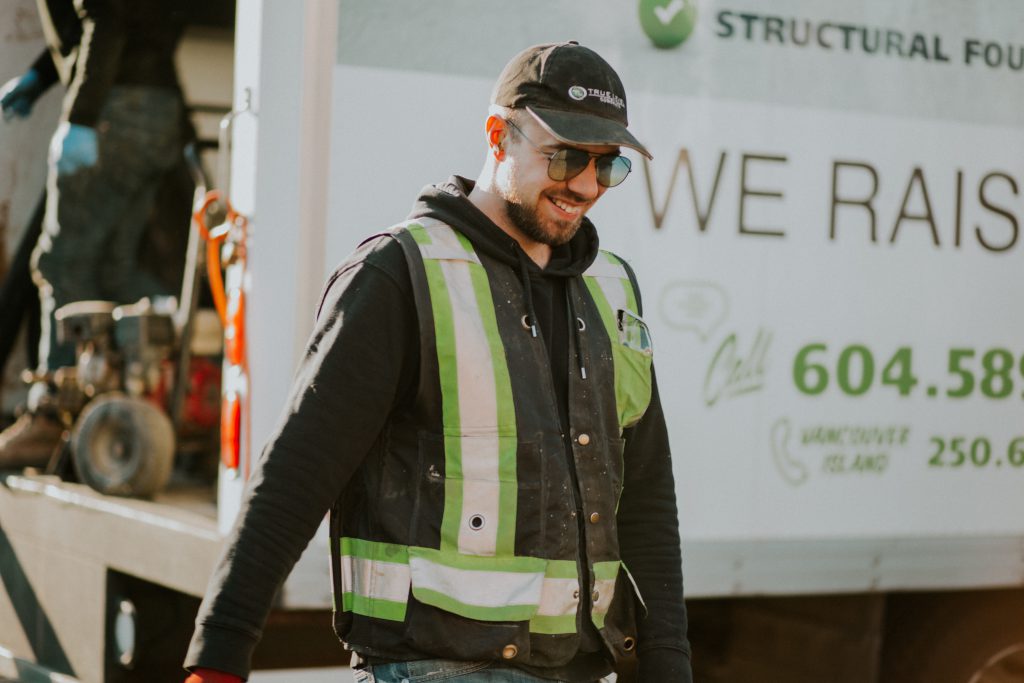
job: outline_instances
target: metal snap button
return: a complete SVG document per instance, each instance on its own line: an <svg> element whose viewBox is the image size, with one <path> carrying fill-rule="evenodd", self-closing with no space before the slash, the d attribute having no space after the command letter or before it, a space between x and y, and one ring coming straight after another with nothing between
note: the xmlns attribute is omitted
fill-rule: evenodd
<svg viewBox="0 0 1024 683"><path fill-rule="evenodd" d="M579 598L579 590L574 590L572 596L574 600L578 600Z"/></svg>
<svg viewBox="0 0 1024 683"><path fill-rule="evenodd" d="M595 524L599 522L600 521L600 517L599 513L595 512L593 512L590 516L590 522Z"/></svg>
<svg viewBox="0 0 1024 683"><path fill-rule="evenodd" d="M509 644L503 648L502 654L503 658L508 659L512 659L516 657L518 653L518 647L512 644Z"/></svg>
<svg viewBox="0 0 1024 683"><path fill-rule="evenodd" d="M592 595L592 599L595 604L599 601L599 596L600 598L599 591L595 590Z"/></svg>
<svg viewBox="0 0 1024 683"><path fill-rule="evenodd" d="M590 436L585 433L578 435L577 441L580 445L585 446L589 444L591 440Z"/></svg>

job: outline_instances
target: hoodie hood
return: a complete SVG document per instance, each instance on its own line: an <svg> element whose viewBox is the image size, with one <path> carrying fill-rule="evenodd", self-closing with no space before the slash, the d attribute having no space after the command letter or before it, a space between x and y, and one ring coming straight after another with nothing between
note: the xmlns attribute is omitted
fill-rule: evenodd
<svg viewBox="0 0 1024 683"><path fill-rule="evenodd" d="M599 242L596 229L585 216L579 230L567 244L553 248L550 261L543 270L523 251L516 240L501 229L468 199L475 183L460 176L452 176L444 184L428 186L422 191L409 217L413 219L427 217L439 220L451 226L467 237L475 249L511 267L518 272L523 289L526 309L522 325L535 339L539 333L537 312L534 299L534 285L542 281L563 280L579 276L593 263L597 255ZM578 319L573 298L565 287L559 287L567 309L571 339L580 375L585 380L587 375L581 350L581 325L575 324ZM557 339L549 336L549 357L558 357L555 349L559 344ZM562 332L553 323L551 333L560 337Z"/></svg>
<svg viewBox="0 0 1024 683"><path fill-rule="evenodd" d="M527 269L548 276L571 277L581 275L593 262L597 255L599 243L596 229L588 218L584 217L580 228L568 244L553 249L551 261L543 270L527 257L516 240L495 224L468 199L475 182L459 176L452 176L442 184L426 186L421 192L408 218L413 219L428 217L437 219L455 228L469 239L474 248L516 269L522 268L525 260Z"/></svg>

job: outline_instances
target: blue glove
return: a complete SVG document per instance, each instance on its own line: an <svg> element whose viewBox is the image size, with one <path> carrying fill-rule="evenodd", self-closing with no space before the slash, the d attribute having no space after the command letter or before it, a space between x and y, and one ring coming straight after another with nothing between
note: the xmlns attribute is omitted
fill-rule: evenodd
<svg viewBox="0 0 1024 683"><path fill-rule="evenodd" d="M92 127L66 122L60 124L51 141L50 148L51 161L56 163L58 175L63 176L72 174L80 170L94 166L98 160L98 143L96 130Z"/></svg>
<svg viewBox="0 0 1024 683"><path fill-rule="evenodd" d="M21 76L13 78L6 82L0 89L0 107L5 121L9 121L16 117L24 118L29 115L35 102L43 91L38 74L34 69L30 69Z"/></svg>

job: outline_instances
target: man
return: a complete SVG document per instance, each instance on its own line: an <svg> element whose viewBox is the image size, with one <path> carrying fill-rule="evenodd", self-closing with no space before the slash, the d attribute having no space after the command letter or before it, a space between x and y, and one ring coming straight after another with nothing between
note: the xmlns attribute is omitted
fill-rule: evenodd
<svg viewBox="0 0 1024 683"><path fill-rule="evenodd" d="M576 43L533 46L512 59L497 80L486 125L487 159L476 183L457 177L425 189L406 224L364 243L331 277L283 420L256 467L239 519L202 605L186 663L192 683L242 680L274 595L329 507L337 633L358 656L356 681L597 681L617 666L638 663L641 681L691 681L673 478L665 429L634 277L622 261L597 249L597 231L584 215L608 188L624 180L630 167L619 146L649 153L627 130L625 94L618 76L600 56Z"/></svg>
<svg viewBox="0 0 1024 683"><path fill-rule="evenodd" d="M99 299L125 303L163 292L165 288L152 276L138 268L139 245L160 180L181 154L182 104L173 56L184 26L169 3L152 0L38 0L49 53L40 56L25 75L7 84L2 91L4 116L26 115L37 97L59 78L67 87L61 120L51 142L46 206L42 234L33 256L34 278L39 286L42 315L39 380L29 392L29 411L0 436L0 469L46 465L64 430L49 399L51 375L56 369L76 364L73 346L58 343L54 312L72 301Z"/></svg>

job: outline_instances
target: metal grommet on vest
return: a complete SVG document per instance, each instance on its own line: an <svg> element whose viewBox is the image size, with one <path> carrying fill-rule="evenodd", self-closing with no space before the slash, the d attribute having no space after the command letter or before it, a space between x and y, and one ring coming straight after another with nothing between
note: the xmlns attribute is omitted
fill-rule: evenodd
<svg viewBox="0 0 1024 683"><path fill-rule="evenodd" d="M475 514L470 517L468 522L469 526L472 530L477 531L483 529L486 523L486 520L484 516L480 514Z"/></svg>
<svg viewBox="0 0 1024 683"><path fill-rule="evenodd" d="M578 330L582 332L586 330L586 324L585 322L582 318L578 317L576 318Z"/></svg>
<svg viewBox="0 0 1024 683"><path fill-rule="evenodd" d="M600 596L599 591L595 590L592 594L592 599L593 603L597 603L599 600Z"/></svg>
<svg viewBox="0 0 1024 683"><path fill-rule="evenodd" d="M521 321L522 327L529 331L533 337L537 337L537 330L536 326L532 320L530 315L527 314L522 316Z"/></svg>
<svg viewBox="0 0 1024 683"><path fill-rule="evenodd" d="M579 600L579 596L580 596L579 590L574 590L572 596L574 601L575 600Z"/></svg>
<svg viewBox="0 0 1024 683"><path fill-rule="evenodd" d="M623 642L623 648L626 652L630 652L635 648L636 644L636 639L632 637L627 636Z"/></svg>
<svg viewBox="0 0 1024 683"><path fill-rule="evenodd" d="M518 648L513 644L509 644L503 648L502 657L507 660L510 660L516 657L518 653Z"/></svg>
<svg viewBox="0 0 1024 683"><path fill-rule="evenodd" d="M585 433L578 435L577 441L581 446L586 446L590 443L591 439L589 435Z"/></svg>

